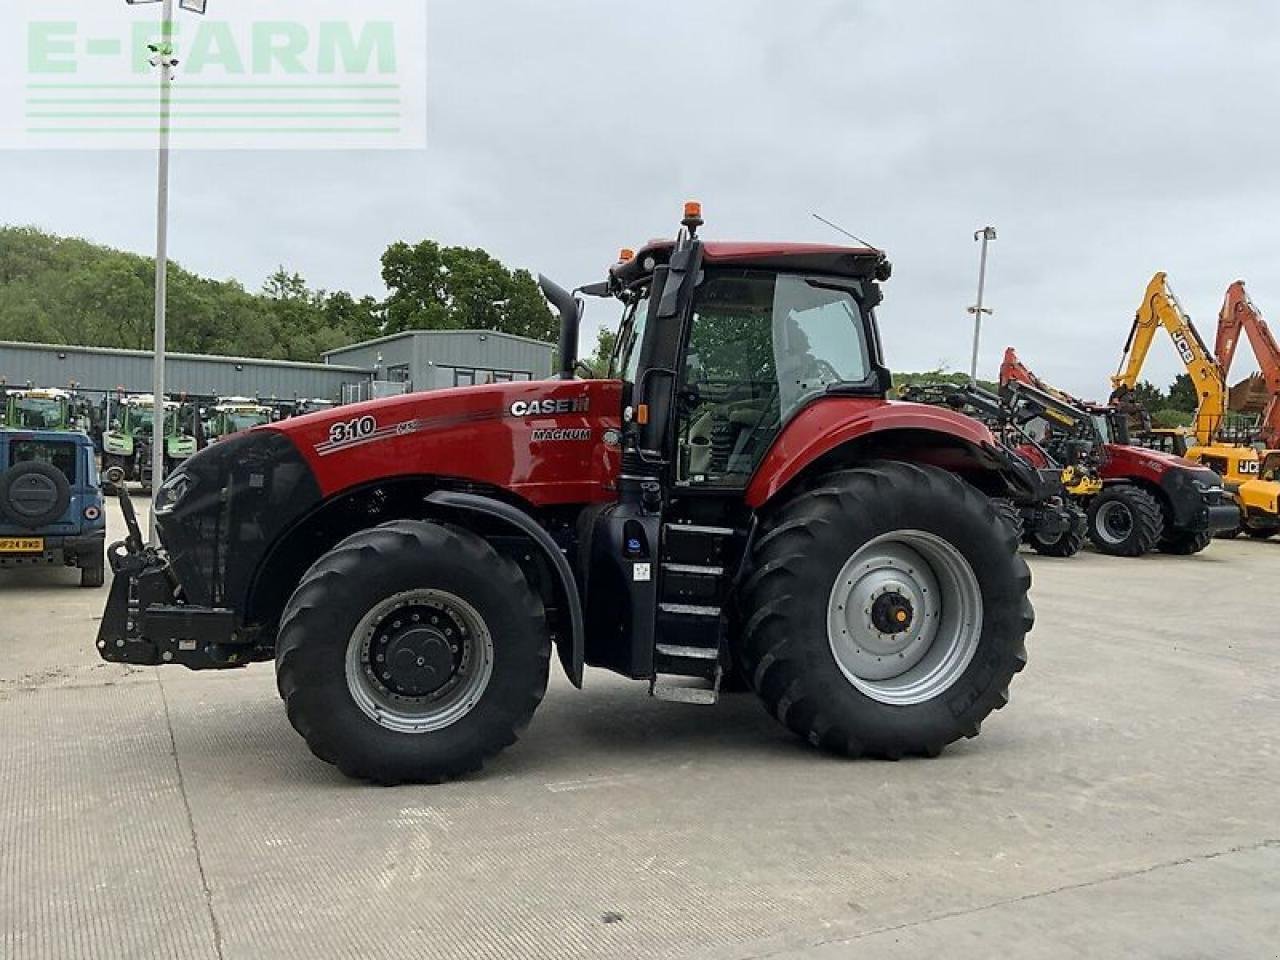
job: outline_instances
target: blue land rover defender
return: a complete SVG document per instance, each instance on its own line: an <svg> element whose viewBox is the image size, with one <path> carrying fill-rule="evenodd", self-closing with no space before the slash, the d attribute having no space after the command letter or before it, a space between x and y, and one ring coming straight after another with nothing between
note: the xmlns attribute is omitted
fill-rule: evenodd
<svg viewBox="0 0 1280 960"><path fill-rule="evenodd" d="M83 587L102 587L105 573L105 509L94 448L89 436L77 432L0 429L0 569L18 566L66 566L80 568Z"/></svg>

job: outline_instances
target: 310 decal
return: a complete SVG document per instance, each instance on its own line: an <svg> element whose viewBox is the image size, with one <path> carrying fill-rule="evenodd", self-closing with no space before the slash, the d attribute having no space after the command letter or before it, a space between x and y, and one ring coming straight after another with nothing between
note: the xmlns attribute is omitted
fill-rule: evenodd
<svg viewBox="0 0 1280 960"><path fill-rule="evenodd" d="M377 430L377 421L373 416L367 415L348 421L334 423L329 429L329 445L340 445L356 442L373 436Z"/></svg>

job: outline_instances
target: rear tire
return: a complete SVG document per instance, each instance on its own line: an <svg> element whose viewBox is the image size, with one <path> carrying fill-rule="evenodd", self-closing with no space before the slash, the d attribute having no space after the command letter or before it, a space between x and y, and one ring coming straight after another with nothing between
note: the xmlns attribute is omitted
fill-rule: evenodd
<svg viewBox="0 0 1280 960"><path fill-rule="evenodd" d="M1160 551L1167 554L1187 556L1197 554L1206 549L1214 538L1212 533L1208 531L1187 531L1183 530L1167 534L1161 541L1159 545Z"/></svg>
<svg viewBox="0 0 1280 960"><path fill-rule="evenodd" d="M953 475L939 469L904 463L874 463L825 476L787 500L765 520L753 549L754 572L743 587L743 663L767 710L800 737L831 752L896 759L909 754L934 756L955 739L977 736L982 720L1006 703L1008 683L1026 663L1025 636L1035 618L1027 597L1031 572L1018 554L1019 541L990 500Z"/></svg>
<svg viewBox="0 0 1280 960"><path fill-rule="evenodd" d="M1004 523L1008 525L1020 541L1024 540L1025 532L1025 520L1020 508L1007 498L992 498L992 505L998 515Z"/></svg>
<svg viewBox="0 0 1280 960"><path fill-rule="evenodd" d="M1107 488L1093 499L1088 509L1088 526L1089 538L1100 552L1114 556L1137 557L1153 551L1160 542L1163 532L1163 513L1156 498L1139 487L1129 484L1123 484Z"/></svg>
<svg viewBox="0 0 1280 960"><path fill-rule="evenodd" d="M544 695L549 673L550 641L542 603L518 567L473 533L428 522L399 521L355 534L326 554L307 572L286 607L276 645L277 682L291 722L317 757L338 767L345 775L382 783L437 782L478 770L485 760L516 741Z"/></svg>

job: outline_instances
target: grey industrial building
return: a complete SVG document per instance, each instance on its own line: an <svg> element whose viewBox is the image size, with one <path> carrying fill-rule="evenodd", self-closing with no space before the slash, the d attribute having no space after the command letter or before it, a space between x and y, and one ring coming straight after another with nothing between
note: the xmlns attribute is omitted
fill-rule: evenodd
<svg viewBox="0 0 1280 960"><path fill-rule="evenodd" d="M322 364L219 356L169 353L165 378L169 394L350 401L391 393L436 389L472 383L543 379L550 375L555 345L494 331L430 331L398 334L328 352ZM0 341L0 385L74 388L87 393L148 393L152 388L153 353L142 351Z"/></svg>
<svg viewBox="0 0 1280 960"><path fill-rule="evenodd" d="M324 399L339 400L349 384L367 383L373 376L370 370L330 364L299 363L248 358L172 353L167 355L166 378L169 393L199 396L232 396ZM0 379L11 386L32 385L69 388L95 393L147 393L152 389L153 353L142 351L23 343L0 341Z"/></svg>
<svg viewBox="0 0 1280 960"><path fill-rule="evenodd" d="M404 384L407 391L420 391L484 383L539 380L550 377L556 348L553 344L496 331L453 330L449 331L408 331L327 352L326 362L343 364L371 370L375 380Z"/></svg>

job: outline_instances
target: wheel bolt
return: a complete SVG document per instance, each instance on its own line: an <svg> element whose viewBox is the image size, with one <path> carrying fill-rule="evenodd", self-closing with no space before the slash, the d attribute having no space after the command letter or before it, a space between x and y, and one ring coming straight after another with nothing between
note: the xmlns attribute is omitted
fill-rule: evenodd
<svg viewBox="0 0 1280 960"><path fill-rule="evenodd" d="M376 661L380 663L385 661L385 655L380 653L376 657Z"/></svg>

